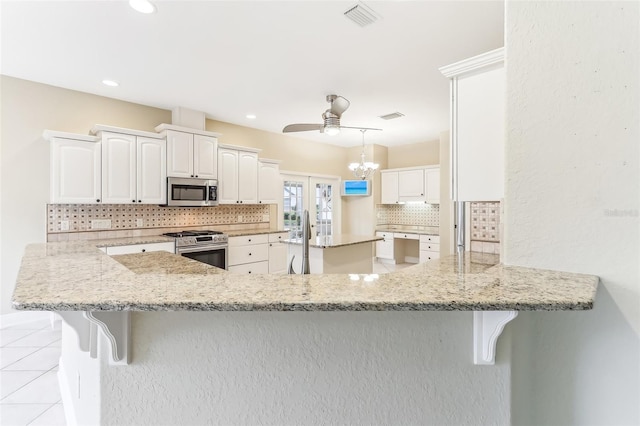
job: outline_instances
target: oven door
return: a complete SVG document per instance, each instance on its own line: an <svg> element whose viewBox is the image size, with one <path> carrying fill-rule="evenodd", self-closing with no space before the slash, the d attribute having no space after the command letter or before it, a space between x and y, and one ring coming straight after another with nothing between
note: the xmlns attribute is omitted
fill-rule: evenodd
<svg viewBox="0 0 640 426"><path fill-rule="evenodd" d="M228 252L227 254L228 245L212 245L210 246L186 247L177 247L177 254L223 269L227 271Z"/></svg>

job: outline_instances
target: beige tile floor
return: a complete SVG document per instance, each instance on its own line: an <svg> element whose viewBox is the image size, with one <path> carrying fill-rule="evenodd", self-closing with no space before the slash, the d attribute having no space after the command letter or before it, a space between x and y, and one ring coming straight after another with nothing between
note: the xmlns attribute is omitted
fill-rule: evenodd
<svg viewBox="0 0 640 426"><path fill-rule="evenodd" d="M396 271L407 267L414 266L414 263L408 263L394 264L382 263L374 261L373 273L378 274L383 274Z"/></svg>
<svg viewBox="0 0 640 426"><path fill-rule="evenodd" d="M14 425L18 426L27 425L66 425L57 376L58 365L60 354L60 344L61 334L59 321L53 323L45 320L0 329L0 424L4 426Z"/></svg>

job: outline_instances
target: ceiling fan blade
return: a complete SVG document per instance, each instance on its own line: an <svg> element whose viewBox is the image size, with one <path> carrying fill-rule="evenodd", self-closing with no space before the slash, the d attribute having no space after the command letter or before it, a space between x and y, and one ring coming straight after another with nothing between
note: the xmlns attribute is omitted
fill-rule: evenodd
<svg viewBox="0 0 640 426"><path fill-rule="evenodd" d="M335 115L339 117L350 107L350 102L345 98L341 96L335 96L335 98L331 95L330 95L332 99L331 104L330 112Z"/></svg>
<svg viewBox="0 0 640 426"><path fill-rule="evenodd" d="M382 131L383 129L374 128L356 127L344 126L340 126L340 129L352 129L365 130Z"/></svg>
<svg viewBox="0 0 640 426"><path fill-rule="evenodd" d="M291 124L286 126L285 126L282 131L283 133L294 132L308 131L319 130L321 131L324 127L324 125L322 124Z"/></svg>

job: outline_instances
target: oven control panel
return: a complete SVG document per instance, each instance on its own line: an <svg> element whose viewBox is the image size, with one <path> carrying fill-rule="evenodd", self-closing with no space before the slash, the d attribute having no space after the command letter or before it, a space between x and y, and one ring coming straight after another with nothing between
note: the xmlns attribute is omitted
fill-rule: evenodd
<svg viewBox="0 0 640 426"><path fill-rule="evenodd" d="M223 234L218 235L196 236L189 236L178 238L176 241L176 246L180 247L191 246L205 245L218 244L224 244L228 243L228 236Z"/></svg>

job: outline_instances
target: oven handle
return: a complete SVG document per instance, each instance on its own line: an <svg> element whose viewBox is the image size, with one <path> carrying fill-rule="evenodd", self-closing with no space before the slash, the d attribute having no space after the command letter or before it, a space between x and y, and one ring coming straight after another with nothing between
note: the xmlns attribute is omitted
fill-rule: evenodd
<svg viewBox="0 0 640 426"><path fill-rule="evenodd" d="M228 244L218 244L214 245L206 245L194 247L177 247L176 250L177 254L187 253L191 253L205 251L224 249L227 249Z"/></svg>

